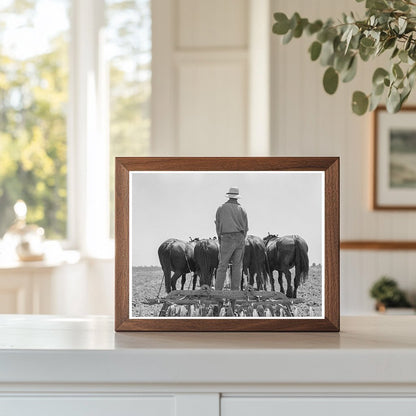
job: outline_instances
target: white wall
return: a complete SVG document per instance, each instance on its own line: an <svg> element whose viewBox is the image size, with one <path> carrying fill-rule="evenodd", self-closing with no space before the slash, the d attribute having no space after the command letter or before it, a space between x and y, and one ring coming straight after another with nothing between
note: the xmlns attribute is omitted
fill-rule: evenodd
<svg viewBox="0 0 416 416"><path fill-rule="evenodd" d="M342 84L334 96L327 95L322 88L323 67L310 61L307 50L312 40L308 37L293 40L289 45L282 45L279 37L272 35L272 75L271 146L273 155L286 156L306 156L333 155L341 157L341 240L416 240L416 212L394 212L372 211L370 205L372 169L371 141L372 127L370 115L359 117L352 114L350 107L352 92L357 88L370 93L372 72L378 61L367 64L360 62L358 70L359 76L349 84ZM344 314L371 312L373 303L368 296L368 290L374 280L385 274L395 277L404 289L416 294L416 252L341 251L341 309ZM290 0L272 0L272 12L281 11L291 14L295 11L310 19L341 16L344 11L361 10L359 15L363 16L363 6L350 0Z"/></svg>
<svg viewBox="0 0 416 416"><path fill-rule="evenodd" d="M341 239L357 240L362 239L416 239L416 212L375 212L370 209L371 181L371 116L357 117L350 110L351 94L356 89L369 90L373 64L359 64L359 77L351 83L342 85L332 98L324 93L321 81L324 69L309 59L307 51L311 38L296 39L284 47L277 36L271 34L272 12L280 10L289 13L297 11L311 18L337 16L343 12L363 7L351 0L190 0L153 0L153 28L154 32L152 150L154 155L217 156L267 155L270 147L272 155L295 156L339 155L341 159ZM405 289L416 295L416 256L414 252L342 251L341 256L341 313L346 314L371 313L373 303L367 293L373 281L385 273L394 276ZM89 269L89 289L98 288L99 292L90 313L113 313L113 264L97 261Z"/></svg>
<svg viewBox="0 0 416 416"><path fill-rule="evenodd" d="M152 155L211 156L243 156L249 153L255 154L268 149L269 141L268 99L269 41L269 0L153 0L152 7L153 16L152 109ZM254 131L258 139L253 145ZM256 64L253 69L250 65L255 59ZM256 111L252 108L251 103L256 103ZM253 33L249 27L257 28Z"/></svg>

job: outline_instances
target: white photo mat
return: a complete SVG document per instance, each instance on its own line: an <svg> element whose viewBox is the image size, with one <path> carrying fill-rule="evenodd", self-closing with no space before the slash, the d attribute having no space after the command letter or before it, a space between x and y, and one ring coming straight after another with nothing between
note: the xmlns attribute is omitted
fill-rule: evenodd
<svg viewBox="0 0 416 416"><path fill-rule="evenodd" d="M283 172L241 171L210 172L180 171L176 172L150 171L131 171L130 175L129 244L129 319L153 319L159 316L143 316L132 306L138 303L137 285L133 284L133 271L148 266L158 266L157 252L159 244L169 237L174 237L185 241L190 237L211 237L215 235L214 217L217 205L225 202L225 193L230 184L239 184L242 196L241 203L247 209L249 218L249 233L263 237L269 232L281 235L298 234L305 238L309 245L310 263L320 264L322 268L320 289L321 293L320 306L321 313L312 319L325 318L325 182L324 173L319 171L311 172L287 171ZM154 292L161 284L159 280L155 283ZM280 317L275 319L293 319L297 317ZM276 290L278 290L277 275L275 271ZM163 283L161 294L165 295ZM209 319L224 319L216 316ZM313 317L301 316L308 319ZM145 308L142 304L140 310Z"/></svg>

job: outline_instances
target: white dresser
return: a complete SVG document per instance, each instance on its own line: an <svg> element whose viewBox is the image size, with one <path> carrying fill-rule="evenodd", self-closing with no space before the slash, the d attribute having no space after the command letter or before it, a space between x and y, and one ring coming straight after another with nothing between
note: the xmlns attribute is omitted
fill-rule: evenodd
<svg viewBox="0 0 416 416"><path fill-rule="evenodd" d="M333 416L368 416L416 416L416 317L383 316L342 318L342 333L247 333L114 333L112 320L104 317L65 318L54 316L23 316L1 315L0 323L0 415L14 416L26 414L70 416L157 415L244 416L248 415Z"/></svg>

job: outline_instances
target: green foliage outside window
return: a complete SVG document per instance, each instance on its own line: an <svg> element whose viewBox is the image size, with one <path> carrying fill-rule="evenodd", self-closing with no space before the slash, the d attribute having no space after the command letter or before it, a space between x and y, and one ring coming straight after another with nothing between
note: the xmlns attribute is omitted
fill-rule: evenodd
<svg viewBox="0 0 416 416"><path fill-rule="evenodd" d="M30 49L15 53L5 48L6 37L10 35L10 22L29 28L34 27L33 18L35 10L35 2L14 0L0 7L0 238L14 220L13 206L17 199L23 199L28 207L27 221L45 227L47 238L64 238L66 234L67 202L66 177L67 173L66 156L66 118L65 113L68 97L68 41L66 32L57 33L43 53L32 55Z"/></svg>
<svg viewBox="0 0 416 416"><path fill-rule="evenodd" d="M61 17L64 10L67 14L66 19L69 26L68 6L71 0L3 0L0 5L0 239L14 219L13 206L17 199L23 199L28 207L27 221L45 228L47 238L64 239L67 233L67 132L66 119L68 106L69 38L69 28L61 28L49 20L44 22L45 29L55 26L56 32L39 54L24 46L20 53L9 47L13 40L19 47L25 39L11 39L10 32L18 27L39 29L39 8L60 7ZM149 151L151 76L151 15L150 0L106 0L108 63L109 78L110 148L110 234L113 234L114 212L114 157L126 155L133 156L147 155Z"/></svg>
<svg viewBox="0 0 416 416"><path fill-rule="evenodd" d="M110 87L110 235L114 236L114 157L119 156L144 156L149 154L151 117L150 113L151 81L151 0L107 0L107 39L109 51Z"/></svg>

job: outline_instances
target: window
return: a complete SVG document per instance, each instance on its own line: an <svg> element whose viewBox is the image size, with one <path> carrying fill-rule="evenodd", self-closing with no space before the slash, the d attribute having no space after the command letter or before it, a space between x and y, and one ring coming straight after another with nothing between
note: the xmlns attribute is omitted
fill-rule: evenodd
<svg viewBox="0 0 416 416"><path fill-rule="evenodd" d="M28 206L28 221L44 227L48 238L65 238L67 219L67 188L66 184L67 156L66 114L68 95L69 0L3 0L0 9L0 237L14 220L13 206L17 199L24 199ZM52 13L54 18L50 19Z"/></svg>
<svg viewBox="0 0 416 416"><path fill-rule="evenodd" d="M114 156L145 155L149 153L150 133L151 60L151 0L2 0L0 7L0 238L14 219L13 206L17 199L23 199L28 205L28 222L35 223L45 228L47 238L69 240L70 245L91 255L91 248L113 236L114 210Z"/></svg>
<svg viewBox="0 0 416 416"><path fill-rule="evenodd" d="M110 144L109 148L110 158L110 235L114 236L114 156L140 156L149 154L150 136L150 107L151 85L151 9L150 0L107 0L106 16L107 38L107 51L109 67L110 97Z"/></svg>

